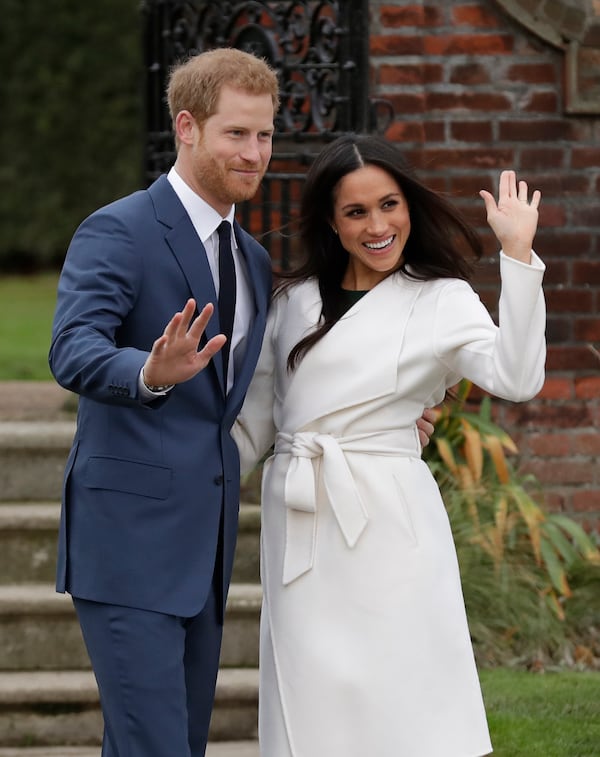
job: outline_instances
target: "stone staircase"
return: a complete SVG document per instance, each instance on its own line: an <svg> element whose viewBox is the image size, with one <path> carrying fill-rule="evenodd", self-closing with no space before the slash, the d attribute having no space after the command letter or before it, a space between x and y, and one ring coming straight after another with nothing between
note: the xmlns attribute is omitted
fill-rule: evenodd
<svg viewBox="0 0 600 757"><path fill-rule="evenodd" d="M55 553L62 474L74 431L73 420L42 421L0 421L0 757L63 755L98 757L102 725L97 690L70 598L54 592ZM260 510L257 504L242 504L234 575L229 597L215 707L211 724L211 744L207 756L259 755L256 747L258 636L258 621L261 597L258 572Z"/></svg>

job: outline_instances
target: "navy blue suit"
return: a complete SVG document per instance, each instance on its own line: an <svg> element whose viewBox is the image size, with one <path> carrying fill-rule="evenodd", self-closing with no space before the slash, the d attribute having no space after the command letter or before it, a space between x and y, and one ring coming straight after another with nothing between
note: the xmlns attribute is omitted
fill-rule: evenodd
<svg viewBox="0 0 600 757"><path fill-rule="evenodd" d="M212 592L217 624L222 618L235 550L239 504L239 458L229 431L240 409L260 352L271 287L271 265L267 252L235 223L234 230L246 264L256 306L242 361L236 361L235 383L228 395L224 390L220 353L196 377L173 388L167 396L144 404L138 390L138 378L154 340L161 335L168 320L193 296L199 308L217 300L206 254L187 214L166 177L162 176L147 190L139 191L94 213L80 225L69 248L60 279L49 361L53 373L59 384L80 395L76 434L66 468L58 554L57 589L85 601L165 614L188 620L202 612ZM165 639L157 635L156 643L144 631L145 657L163 656ZM217 309L206 330L207 339L220 332ZM166 744L155 754L180 755ZM95 644L81 621L88 649ZM144 746L127 754L144 754ZM118 754L105 747L103 754Z"/></svg>

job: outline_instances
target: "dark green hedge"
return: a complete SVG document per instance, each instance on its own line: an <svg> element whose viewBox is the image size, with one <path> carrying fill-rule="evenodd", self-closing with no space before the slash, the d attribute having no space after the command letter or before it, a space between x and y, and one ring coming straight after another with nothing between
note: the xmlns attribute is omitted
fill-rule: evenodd
<svg viewBox="0 0 600 757"><path fill-rule="evenodd" d="M60 265L73 232L82 219L94 209L142 185L143 127L143 56L142 23L137 0L0 0L0 270L28 270Z"/></svg>

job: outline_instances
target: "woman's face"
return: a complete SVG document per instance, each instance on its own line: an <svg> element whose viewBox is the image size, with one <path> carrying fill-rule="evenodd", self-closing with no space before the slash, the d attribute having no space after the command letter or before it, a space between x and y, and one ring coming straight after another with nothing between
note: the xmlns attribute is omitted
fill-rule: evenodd
<svg viewBox="0 0 600 757"><path fill-rule="evenodd" d="M341 244L349 254L349 262L342 284L347 289L366 290L371 289L401 265L403 251L411 229L408 206L404 195L396 180L383 169L372 165L367 165L348 174L340 180L334 191L334 204L332 226L339 236Z"/></svg>

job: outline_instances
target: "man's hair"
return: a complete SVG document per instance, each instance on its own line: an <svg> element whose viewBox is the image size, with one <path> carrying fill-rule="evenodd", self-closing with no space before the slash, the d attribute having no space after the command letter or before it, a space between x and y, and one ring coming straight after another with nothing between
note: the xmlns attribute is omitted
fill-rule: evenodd
<svg viewBox="0 0 600 757"><path fill-rule="evenodd" d="M275 113L279 106L279 90L276 72L263 60L253 55L234 48L218 48L192 57L172 67L166 92L170 114L173 124L179 111L188 110L200 125L216 112L218 99L223 86L228 86L253 95L271 95Z"/></svg>

